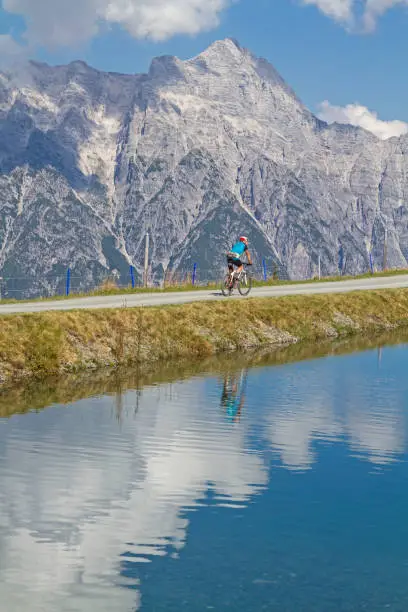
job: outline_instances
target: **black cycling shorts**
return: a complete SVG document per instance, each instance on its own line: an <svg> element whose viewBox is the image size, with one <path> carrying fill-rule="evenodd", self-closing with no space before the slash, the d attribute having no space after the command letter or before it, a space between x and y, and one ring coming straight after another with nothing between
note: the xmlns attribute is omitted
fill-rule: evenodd
<svg viewBox="0 0 408 612"><path fill-rule="evenodd" d="M240 267L244 264L243 263L240 259L237 259L229 257L227 259L228 265L234 265L238 267Z"/></svg>

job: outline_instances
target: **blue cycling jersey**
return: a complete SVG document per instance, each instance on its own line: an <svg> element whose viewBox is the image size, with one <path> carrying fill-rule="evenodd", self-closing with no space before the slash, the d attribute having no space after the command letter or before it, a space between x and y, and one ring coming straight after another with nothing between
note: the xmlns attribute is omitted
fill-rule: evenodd
<svg viewBox="0 0 408 612"><path fill-rule="evenodd" d="M238 397L233 397L227 402L226 411L228 418L232 420L235 419L236 416L240 407L241 401L241 396L236 396Z"/></svg>
<svg viewBox="0 0 408 612"><path fill-rule="evenodd" d="M231 252L236 254L239 258L240 257L248 250L248 247L242 242L236 242L238 243L234 244L231 250Z"/></svg>

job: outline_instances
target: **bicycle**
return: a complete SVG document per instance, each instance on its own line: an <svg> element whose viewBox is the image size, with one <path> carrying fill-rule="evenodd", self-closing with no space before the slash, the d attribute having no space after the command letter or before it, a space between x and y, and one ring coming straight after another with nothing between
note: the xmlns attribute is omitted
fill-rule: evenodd
<svg viewBox="0 0 408 612"><path fill-rule="evenodd" d="M235 269L232 273L228 272L222 284L221 288L222 294L226 297L231 296L233 292L234 288L238 288L240 295L244 296L248 296L252 288L252 278L245 268L251 264L244 264L244 269L239 274Z"/></svg>

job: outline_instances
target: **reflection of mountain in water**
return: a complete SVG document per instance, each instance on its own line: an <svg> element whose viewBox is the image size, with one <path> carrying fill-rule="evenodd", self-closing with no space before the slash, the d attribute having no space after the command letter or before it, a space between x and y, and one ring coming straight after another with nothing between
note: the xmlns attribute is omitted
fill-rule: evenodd
<svg viewBox="0 0 408 612"><path fill-rule="evenodd" d="M122 563L146 562L157 556L179 553L186 541L191 511L206 503L209 489L218 506L244 506L268 484L267 447L272 448L287 468L301 470L311 468L317 459L314 448L316 442L346 441L352 451L380 466L405 451L404 419L406 352L398 351L398 368L385 359L379 372L375 353L300 363L281 367L250 370L244 394L235 393L234 377L226 379L201 378L144 389L141 396L131 390L120 397L99 397L68 406L0 421L0 601L7 601L7 612L19 612L29 604L31 612L133 611L141 605L137 581L130 583L121 576ZM240 408L240 422L229 419L222 408L225 392L246 400ZM242 384L240 373L235 379Z"/></svg>

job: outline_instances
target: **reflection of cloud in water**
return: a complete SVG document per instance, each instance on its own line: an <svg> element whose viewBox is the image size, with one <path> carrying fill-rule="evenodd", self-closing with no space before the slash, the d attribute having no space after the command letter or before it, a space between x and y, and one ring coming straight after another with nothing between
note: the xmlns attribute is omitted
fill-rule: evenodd
<svg viewBox="0 0 408 612"><path fill-rule="evenodd" d="M304 469L312 467L314 462L313 441L320 439L332 439L340 434L339 426L335 421L332 413L325 403L316 403L311 407L300 407L286 414L284 410L271 413L267 419L266 432L274 450L279 451L282 462L288 469Z"/></svg>
<svg viewBox="0 0 408 612"><path fill-rule="evenodd" d="M203 381L196 381L172 386L173 398L166 397L166 387L145 390L139 413L134 415L132 405L136 394L125 395L123 419L119 427L113 417L114 401L109 398L91 400L72 407L56 409L0 422L0 473L2 484L0 496L0 601L7 602L7 612L19 612L29 604L32 611L86 612L91 611L136 610L139 606L137 589L117 588L125 580L120 577L120 560L146 560L155 555L163 555L184 545L189 521L181 514L184 508L195 508L210 486L223 503L246 503L267 481L267 472L259 456L245 449L244 429L226 424L219 410L208 402Z"/></svg>
<svg viewBox="0 0 408 612"><path fill-rule="evenodd" d="M290 469L311 469L315 460L313 447L315 442L322 441L345 440L353 450L376 465L382 465L394 460L405 450L404 390L397 390L390 382L386 385L373 377L363 382L359 368L347 368L346 377L332 368L327 376L324 371L325 361L318 361L293 369L293 380L289 371L284 370L284 379L267 380L266 384L261 382L258 386L263 389L263 396L261 400L265 405L265 421L266 435L274 450L279 452L283 464Z"/></svg>
<svg viewBox="0 0 408 612"><path fill-rule="evenodd" d="M362 407L347 415L346 431L350 439L350 444L352 448L360 454L366 455L373 464L382 465L394 461L397 455L403 453L405 449L405 441L404 420L403 415L399 409L394 407L376 406L368 408Z"/></svg>

